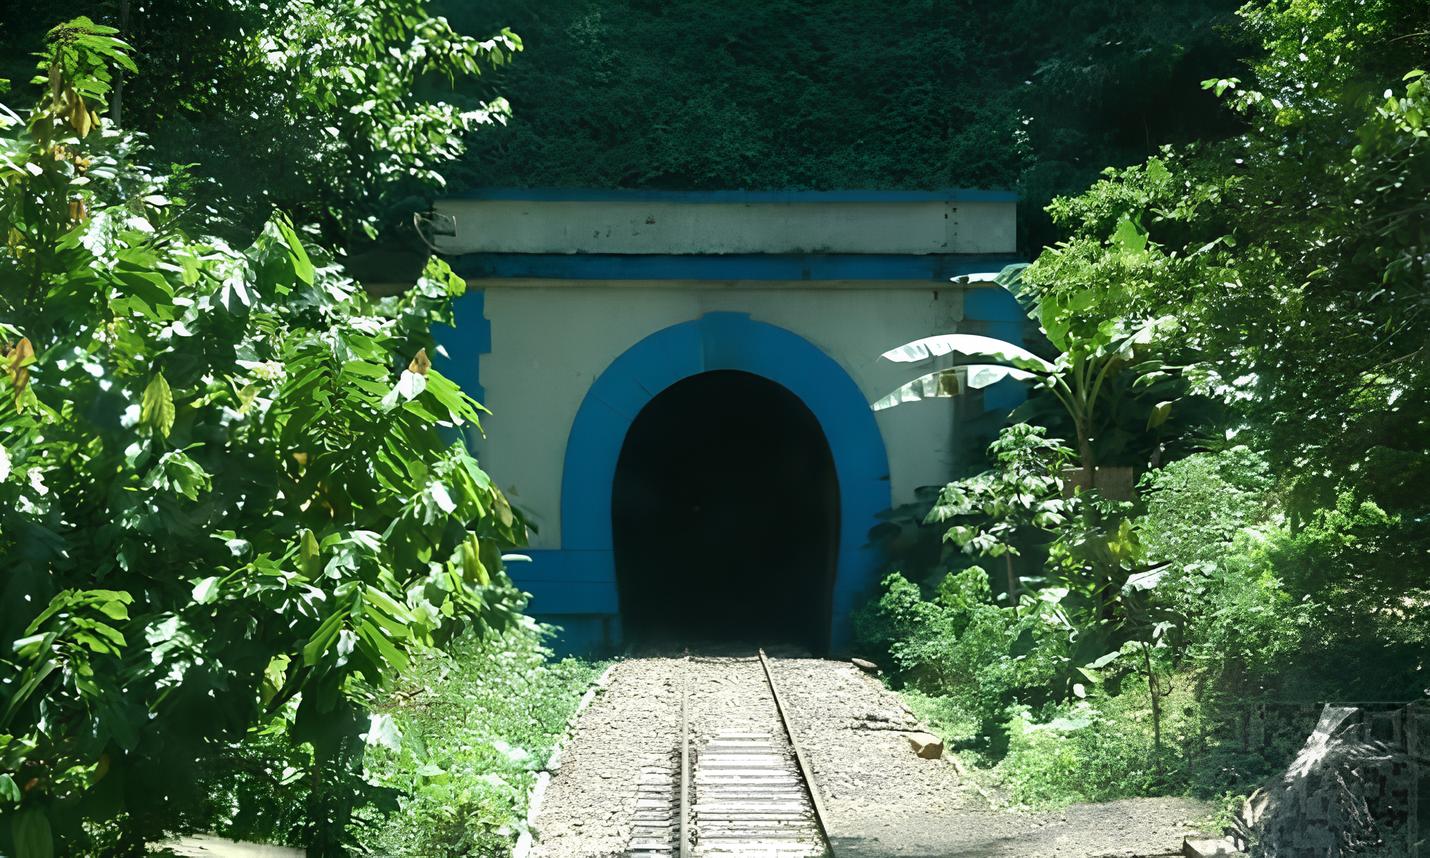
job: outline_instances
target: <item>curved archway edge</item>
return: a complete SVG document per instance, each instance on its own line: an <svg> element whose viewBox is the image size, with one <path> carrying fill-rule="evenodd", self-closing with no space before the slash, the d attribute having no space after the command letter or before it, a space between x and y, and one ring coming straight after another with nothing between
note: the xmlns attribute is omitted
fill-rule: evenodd
<svg viewBox="0 0 1430 858"><path fill-rule="evenodd" d="M621 450L631 423L650 400L676 382L712 370L738 370L762 377L785 387L805 404L820 423L833 457L839 486L840 530L829 639L835 653L849 645L849 619L858 599L874 585L881 559L867 543L867 534L890 504L889 466L883 439L862 391L835 360L807 340L785 329L736 313L712 313L650 334L620 355L590 386L574 420L566 445L561 492L561 550L534 554L562 554L562 558L533 556L540 566L560 565L560 574L572 587L562 589L583 601L588 612L618 615L612 541L612 486ZM535 604L534 611L545 615L554 605ZM548 573L539 577L556 584Z"/></svg>

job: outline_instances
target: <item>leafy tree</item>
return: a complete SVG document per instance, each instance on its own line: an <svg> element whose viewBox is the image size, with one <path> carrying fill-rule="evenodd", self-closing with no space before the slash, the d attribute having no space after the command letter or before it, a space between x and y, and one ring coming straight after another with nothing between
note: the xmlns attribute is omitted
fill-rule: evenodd
<svg viewBox="0 0 1430 858"><path fill-rule="evenodd" d="M948 484L927 517L929 522L970 521L949 528L943 538L960 546L965 553L1004 560L1008 604L1016 611L1021 594L1020 578L1013 561L1034 541L1055 530L1066 521L1065 514L1069 501L1063 497L1060 471L1073 455L1059 440L1047 438L1044 429L1024 423L1007 427L988 449L996 467L975 476Z"/></svg>
<svg viewBox="0 0 1430 858"><path fill-rule="evenodd" d="M1230 100L1248 125L1238 138L1112 173L1080 197L1055 202L1052 215L1075 232L1066 244L1042 256L1024 276L1037 295L1074 294L1094 275L1102 286L1090 311L1105 317L1175 314L1214 371L1218 395L1233 403L1279 472L1295 479L1302 511L1333 502L1341 488L1350 488L1392 509L1425 508L1418 486L1430 461L1423 444L1427 417L1425 290L1427 281L1425 217L1430 168L1425 142L1430 93L1419 70L1428 46L1421 3L1403 2L1363 4L1332 0L1248 7L1248 26L1267 46L1252 83L1231 77L1208 79L1206 86ZM1108 238L1124 220L1146 224L1152 240L1139 266L1128 268Z"/></svg>
<svg viewBox="0 0 1430 858"><path fill-rule="evenodd" d="M408 229L407 241L422 247L410 233L412 214L427 210L427 195L444 183L441 169L462 154L469 131L507 121L507 101L477 83L464 93L451 87L505 65L523 45L509 29L483 39L462 35L428 9L428 0L279 0L271 3L194 0L70 0L64 9L122 29L121 36L134 46L144 77L108 95L126 128L148 133L158 163L188 165L190 208L179 213L187 226L218 231L233 241L250 241L275 207L288 211L299 223L318 224L327 244L362 249L380 226ZM16 49L34 42L36 25L53 25L54 6L46 0L19 0L5 21L18 31L10 41Z"/></svg>
<svg viewBox="0 0 1430 858"><path fill-rule="evenodd" d="M430 324L444 319L464 284L437 260L406 295L373 300L281 215L273 215L247 248L185 233L175 183L142 165L139 141L102 119L115 65L133 68L114 30L81 18L53 29L39 61L43 93L27 117L0 110L0 216L8 230L0 255L0 366L0 561L6 570L0 637L15 644L0 664L0 796L5 812L4 849L22 858L105 850L138 855L146 840L184 825L202 802L204 765L257 734L291 737L313 798L301 830L285 832L318 854L340 853L353 804L366 794L358 769L362 735L383 740L390 724L364 711L416 653L468 627L498 628L517 618L521 600L502 573L502 550L523 538L522 523L462 445L445 441L444 431L477 424L480 407L429 364Z"/></svg>
<svg viewBox="0 0 1430 858"><path fill-rule="evenodd" d="M1101 436L1114 428L1109 416L1118 414L1119 399L1143 396L1141 388L1172 397L1155 402L1145 413L1145 430L1152 430L1166 422L1175 402L1173 377L1184 370L1149 355L1176 332L1170 315L1130 324L1117 319L1095 319L1082 311L1094 302L1095 283L1087 283L1077 294L1049 296L1035 306L1042 333L1061 354L1049 361L1022 347L986 336L967 334L942 334L910 342L884 353L881 357L892 362L923 364L951 363L906 383L873 404L876 411L927 398L957 396L967 389L980 389L1008 378L1029 383L1051 394L1065 410L1075 432L1079 460L1086 473L1092 476L1099 461L1096 452ZM1144 239L1132 229L1123 238L1133 253L1139 253ZM1003 282L1016 277L1020 266L1014 266L999 276ZM1131 382L1118 387L1119 376L1126 376Z"/></svg>
<svg viewBox="0 0 1430 858"><path fill-rule="evenodd" d="M1088 281L1103 283L1088 311L1108 318L1173 314L1208 371L1203 387L1232 409L1231 435L1265 453L1287 532L1268 518L1276 552L1247 548L1244 575L1271 575L1262 603L1274 601L1275 590L1346 614L1314 638L1317 647L1336 642L1337 658L1360 660L1383 681L1371 697L1420 693L1408 677L1422 657L1403 657L1424 626L1403 608L1426 603L1426 588L1417 558L1430 549L1430 516L1421 485L1430 473L1426 308L1430 160L1426 151L1430 90L1421 71L1429 42L1421 2L1271 2L1245 9L1246 26L1266 47L1250 81L1227 75L1204 83L1229 101L1246 123L1242 135L1222 143L1168 153L1141 166L1111 172L1085 194L1053 203L1053 217L1073 230L1072 239L1041 256L1023 277L1034 297L1079 295ZM1123 223L1145 224L1150 239L1133 266L1114 240ZM1397 630L1376 621L1392 615L1407 617Z"/></svg>

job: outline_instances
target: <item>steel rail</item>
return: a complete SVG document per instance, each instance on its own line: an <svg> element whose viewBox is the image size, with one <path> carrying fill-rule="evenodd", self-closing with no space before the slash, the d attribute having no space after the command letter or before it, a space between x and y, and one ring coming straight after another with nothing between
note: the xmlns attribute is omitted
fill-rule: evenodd
<svg viewBox="0 0 1430 858"><path fill-rule="evenodd" d="M685 668L682 673L680 759L679 796L679 838L675 852L675 858L686 858L687 854L693 852L689 847L689 797L690 793L689 776L688 700L689 670ZM688 649L684 658L687 668L689 664Z"/></svg>
<svg viewBox="0 0 1430 858"><path fill-rule="evenodd" d="M795 735L772 673L768 659L763 648L758 648L758 656L783 728L795 755L796 762L809 794L817 827L826 844L826 854L831 858L835 855L833 843L826 822L826 815L821 796L814 779L812 771Z"/></svg>

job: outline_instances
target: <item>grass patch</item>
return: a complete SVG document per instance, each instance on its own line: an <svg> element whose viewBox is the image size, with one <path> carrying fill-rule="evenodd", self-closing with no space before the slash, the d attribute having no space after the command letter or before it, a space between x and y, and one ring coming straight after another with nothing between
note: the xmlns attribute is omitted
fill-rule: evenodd
<svg viewBox="0 0 1430 858"><path fill-rule="evenodd" d="M952 750L964 751L978 748L986 741L981 734L977 714L968 712L954 697L928 694L912 688L906 688L896 692L921 723L943 738L948 748Z"/></svg>
<svg viewBox="0 0 1430 858"><path fill-rule="evenodd" d="M530 630L517 630L491 641L470 637L456 643L447 654L433 653L413 662L411 679L386 708L403 735L397 748L375 747L368 752L367 765L371 780L407 793L398 811L378 821L365 840L373 854L403 858L505 855L524 829L528 794L583 694L605 665L571 658L555 661Z"/></svg>

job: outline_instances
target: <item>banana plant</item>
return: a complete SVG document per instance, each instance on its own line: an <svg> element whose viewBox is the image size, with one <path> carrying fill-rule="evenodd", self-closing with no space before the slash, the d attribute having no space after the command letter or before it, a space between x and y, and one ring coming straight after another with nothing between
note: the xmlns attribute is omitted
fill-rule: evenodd
<svg viewBox="0 0 1430 858"><path fill-rule="evenodd" d="M1178 330L1174 317L1164 316L1130 324L1122 320L1088 320L1080 314L1093 304L1093 294L1090 289L1062 302L1042 301L1035 311L1045 338L1061 353L1047 360L1018 345L987 336L958 333L935 335L910 342L881 354L883 360L916 365L927 370L871 404L875 411L929 398L957 396L967 390L981 389L1008 378L1050 391L1067 412L1075 429L1079 461L1089 475L1098 464L1093 447L1107 411L1105 399L1119 373L1132 373L1134 389L1146 389L1182 370L1146 354ZM1175 398L1155 402L1147 421L1148 430L1163 424L1171 414ZM996 280L1006 288L1017 279L1013 269L1006 269Z"/></svg>

